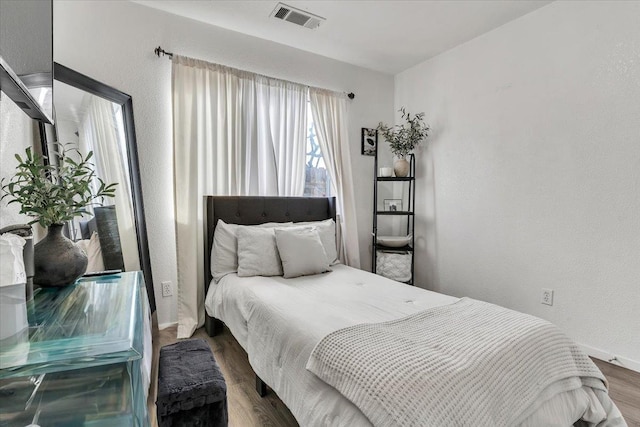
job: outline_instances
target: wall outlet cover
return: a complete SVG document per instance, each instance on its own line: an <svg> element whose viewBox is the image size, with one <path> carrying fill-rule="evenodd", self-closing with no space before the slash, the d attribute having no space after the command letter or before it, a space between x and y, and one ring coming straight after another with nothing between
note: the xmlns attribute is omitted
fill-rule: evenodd
<svg viewBox="0 0 640 427"><path fill-rule="evenodd" d="M545 304L551 306L553 305L553 295L554 291L552 289L544 288L542 289L541 302L543 304Z"/></svg>
<svg viewBox="0 0 640 427"><path fill-rule="evenodd" d="M163 297L167 297L172 296L172 283L169 281L165 281L161 283L162 285L162 295Z"/></svg>

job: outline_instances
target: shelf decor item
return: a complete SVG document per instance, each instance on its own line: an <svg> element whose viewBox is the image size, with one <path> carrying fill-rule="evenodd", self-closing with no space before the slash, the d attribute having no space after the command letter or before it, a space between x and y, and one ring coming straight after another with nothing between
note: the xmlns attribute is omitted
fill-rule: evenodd
<svg viewBox="0 0 640 427"><path fill-rule="evenodd" d="M389 167L383 167L379 168L379 176L382 177L392 177L394 172L393 168Z"/></svg>
<svg viewBox="0 0 640 427"><path fill-rule="evenodd" d="M379 245L395 248L403 247L411 244L413 238L412 234L404 236L377 236L376 240Z"/></svg>
<svg viewBox="0 0 640 427"><path fill-rule="evenodd" d="M402 125L388 126L380 122L377 128L390 145L391 152L398 158L394 163L394 169L396 177L407 177L410 167L409 163L406 159L407 154L413 151L416 146L424 139L428 136L429 126L424 123L424 112L413 115L406 112L404 107L399 110L402 118L407 122Z"/></svg>
<svg viewBox="0 0 640 427"><path fill-rule="evenodd" d="M400 199L384 199L384 210L393 212L402 211L402 200Z"/></svg>
<svg viewBox="0 0 640 427"><path fill-rule="evenodd" d="M71 284L85 273L88 261L86 253L62 234L63 224L77 216L89 214L86 207L100 205L104 197L114 197L116 183L107 184L95 174L94 166L90 161L94 153L89 152L85 157L75 149L63 149L55 151L56 159L55 165L45 163L43 157L27 148L25 158L15 154L18 164L16 173L6 183L4 178L0 183L3 194L0 200L9 198L9 204L17 203L21 206L20 213L35 217L29 224L37 223L48 230L47 236L34 246L34 263L35 267L34 284L47 287L62 287ZM97 187L94 193L93 186Z"/></svg>
<svg viewBox="0 0 640 427"><path fill-rule="evenodd" d="M410 166L409 167L409 163L404 156L400 158L396 159L394 162L394 170L395 176L400 177L405 177L408 175Z"/></svg>

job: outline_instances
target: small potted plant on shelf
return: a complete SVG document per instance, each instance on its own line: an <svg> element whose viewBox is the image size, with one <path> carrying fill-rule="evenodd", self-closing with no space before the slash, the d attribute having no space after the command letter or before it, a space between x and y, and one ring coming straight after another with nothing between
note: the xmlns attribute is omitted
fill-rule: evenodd
<svg viewBox="0 0 640 427"><path fill-rule="evenodd" d="M15 156L18 162L16 173L7 181L3 178L0 182L3 194L0 200L8 198L10 203L17 203L21 206L20 213L34 217L28 224L38 223L48 230L46 237L34 246L34 284L42 286L59 287L71 284L85 273L88 261L85 252L62 234L64 223L84 214L89 214L86 208L93 205L100 205L104 197L114 197L116 183L107 184L95 174L94 166L90 161L93 151L84 156L78 150L64 148L56 152L57 160L56 165L44 164L44 157L27 148L24 158L17 154ZM92 185L97 187L94 193Z"/></svg>
<svg viewBox="0 0 640 427"><path fill-rule="evenodd" d="M406 159L407 154L413 151L416 146L424 139L428 136L429 126L424 123L424 113L419 113L412 116L404 107L399 110L401 113L401 117L407 122L401 125L388 126L380 122L377 128L388 142L390 146L391 151L397 158L394 164L394 171L396 176L401 177L406 177L409 172L409 163Z"/></svg>

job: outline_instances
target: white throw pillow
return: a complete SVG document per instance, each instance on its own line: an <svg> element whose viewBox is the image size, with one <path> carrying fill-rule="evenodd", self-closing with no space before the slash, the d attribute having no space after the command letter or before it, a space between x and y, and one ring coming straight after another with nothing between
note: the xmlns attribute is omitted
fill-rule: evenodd
<svg viewBox="0 0 640 427"><path fill-rule="evenodd" d="M88 258L88 263L87 268L85 273L104 271L105 269L98 233L94 231L92 234L90 239L82 240L76 242L76 245L82 249L86 254Z"/></svg>
<svg viewBox="0 0 640 427"><path fill-rule="evenodd" d="M214 280L217 282L225 275L237 271L238 264L237 255L237 229L238 225L234 224L228 224L221 220L218 220L214 235L214 239L211 254L211 272Z"/></svg>
<svg viewBox="0 0 640 427"><path fill-rule="evenodd" d="M339 263L337 251L336 236L336 222L332 219L327 219L328 220L292 223L291 226L311 226L316 227L327 256L328 264L333 265Z"/></svg>
<svg viewBox="0 0 640 427"><path fill-rule="evenodd" d="M222 220L218 220L214 235L214 239L211 251L211 273L216 283L227 274L237 272L238 268L238 250L237 233L240 228L271 227L279 227L288 225L293 223L276 223L274 222L262 224L255 226L245 226L234 224L227 224Z"/></svg>
<svg viewBox="0 0 640 427"><path fill-rule="evenodd" d="M319 235L318 230L314 227L309 228L279 228L275 229L275 237L282 264L283 272L285 278L292 278L300 276L319 274L327 271L331 271L325 250Z"/></svg>
<svg viewBox="0 0 640 427"><path fill-rule="evenodd" d="M237 232L238 252L238 268L237 272L239 277L262 276L280 276L283 274L282 265L275 239L274 228L240 227Z"/></svg>

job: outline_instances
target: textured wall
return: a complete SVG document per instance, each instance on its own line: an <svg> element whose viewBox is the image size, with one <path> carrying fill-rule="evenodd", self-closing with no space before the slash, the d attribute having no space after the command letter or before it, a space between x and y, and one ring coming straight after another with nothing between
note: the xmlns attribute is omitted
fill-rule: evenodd
<svg viewBox="0 0 640 427"><path fill-rule="evenodd" d="M23 157L27 147L32 147L39 152L39 140L37 124L6 95L0 91L0 178L9 180L16 171L17 161L14 154L19 154ZM29 222L32 218L19 214L20 208L17 203L9 204L6 198L0 204L0 228L13 224Z"/></svg>
<svg viewBox="0 0 640 427"><path fill-rule="evenodd" d="M54 57L55 61L130 94L133 99L142 181L159 323L167 323L177 320L175 298L161 297L160 281L176 281L175 229L173 207L171 84L171 62L166 59L157 59L152 50L159 45L173 52L281 78L339 91L354 91L357 97L351 102L350 121L354 184L363 190L357 192L357 208L362 261L365 268L370 266L368 248L370 243L371 221L373 158L360 156L360 127L374 127L380 119L388 122L393 119L393 78L388 76L274 43L171 15L133 3L118 1L54 1ZM303 28L291 27L295 31L309 31Z"/></svg>
<svg viewBox="0 0 640 427"><path fill-rule="evenodd" d="M52 54L51 33L51 0L46 1L0 1L0 53L9 64L17 75L46 72L51 73L52 69L51 58Z"/></svg>
<svg viewBox="0 0 640 427"><path fill-rule="evenodd" d="M422 286L457 296L468 295L550 319L601 358L616 354L629 366L640 367L640 36L639 2L555 2L404 72L396 76L395 105L423 112L434 129L428 150L420 155L418 245L418 281ZM539 303L542 287L555 289L555 304L550 307Z"/></svg>

